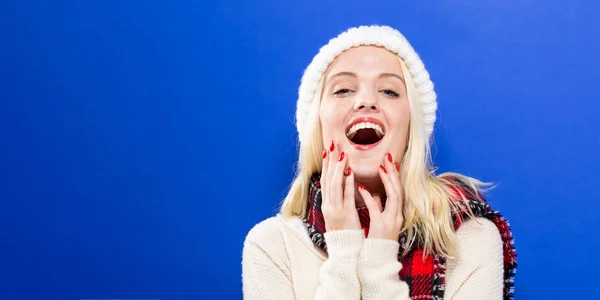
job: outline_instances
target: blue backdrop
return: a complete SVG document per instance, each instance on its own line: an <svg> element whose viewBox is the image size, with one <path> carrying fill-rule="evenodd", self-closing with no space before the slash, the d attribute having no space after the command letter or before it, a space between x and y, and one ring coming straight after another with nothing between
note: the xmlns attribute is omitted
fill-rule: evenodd
<svg viewBox="0 0 600 300"><path fill-rule="evenodd" d="M294 115L297 90L302 72L322 44L348 27L363 24L387 24L402 30L429 68L439 96L439 117L435 133L436 161L442 171L456 171L499 184L488 196L494 208L501 210L513 225L519 264L516 279L516 299L577 299L596 295L600 216L599 158L600 99L600 26L598 1L380 1L108 1L2 1L0 13L0 299L241 299L241 251L245 234L256 223L274 214L291 180L296 154Z"/></svg>

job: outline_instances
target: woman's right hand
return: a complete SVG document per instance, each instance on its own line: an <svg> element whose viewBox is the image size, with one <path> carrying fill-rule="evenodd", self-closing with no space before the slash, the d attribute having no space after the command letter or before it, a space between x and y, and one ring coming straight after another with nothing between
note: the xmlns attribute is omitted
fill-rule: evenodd
<svg viewBox="0 0 600 300"><path fill-rule="evenodd" d="M356 208L355 199L355 189L354 174L351 169L347 166L348 156L343 152L339 153L339 146L332 140L329 150L325 149L323 153L323 159L322 172L320 180L322 197L322 203L321 208L324 218L326 230L328 232L340 230L353 230L362 229Z"/></svg>

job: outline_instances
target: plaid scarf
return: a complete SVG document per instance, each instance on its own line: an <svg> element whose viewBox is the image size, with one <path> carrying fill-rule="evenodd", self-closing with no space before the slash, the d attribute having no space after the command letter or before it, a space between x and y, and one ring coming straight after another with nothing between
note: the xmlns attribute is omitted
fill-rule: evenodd
<svg viewBox="0 0 600 300"><path fill-rule="evenodd" d="M504 267L504 277L503 299L514 299L514 277L516 270L516 254L509 224L498 211L493 211L480 193L474 191L455 177L447 178L453 183L449 188L460 198L466 201L459 201L452 209L452 217L454 229L458 229L462 222L468 217L467 213L469 207L474 216L487 218L496 225L500 233L503 245ZM418 245L413 245L405 255L403 246L407 238L406 233L402 233L399 238L400 248L398 259L403 266L399 273L400 279L406 282L410 288L410 299L427 299L442 300L444 296L445 284L446 258L442 255L434 254L426 255L423 261L423 248ZM325 228L324 218L321 211L321 197L320 174L314 174L310 179L308 206L307 214L303 221L314 244L327 252L327 246L324 238ZM368 209L364 206L356 208L363 229L367 235L370 222ZM384 198L381 205L385 207Z"/></svg>

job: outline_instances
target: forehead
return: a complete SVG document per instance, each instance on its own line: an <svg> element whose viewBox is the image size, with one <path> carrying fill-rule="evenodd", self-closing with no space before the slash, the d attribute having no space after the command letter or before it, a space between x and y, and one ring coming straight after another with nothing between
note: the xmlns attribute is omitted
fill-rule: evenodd
<svg viewBox="0 0 600 300"><path fill-rule="evenodd" d="M359 46L345 51L336 58L330 65L326 74L326 75L345 71L357 73L367 73L371 72L382 73L396 73L401 76L402 70L397 55L384 48L375 46Z"/></svg>

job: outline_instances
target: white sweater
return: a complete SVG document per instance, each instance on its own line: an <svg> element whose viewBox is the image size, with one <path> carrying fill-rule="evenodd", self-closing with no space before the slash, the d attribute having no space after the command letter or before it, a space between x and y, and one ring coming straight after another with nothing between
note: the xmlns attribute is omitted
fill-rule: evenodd
<svg viewBox="0 0 600 300"><path fill-rule="evenodd" d="M410 299L408 285L398 277L398 273L402 266L397 259L400 244L395 241L376 239L366 239L363 230L347 230L325 233L329 256L311 243L307 230L299 217L285 217L278 215L259 222L248 234L244 244L242 262L243 291L244 299L251 300L332 299L397 300ZM457 231L459 246L458 257L447 259L445 299L502 299L503 277L503 262L502 241L498 230L492 222L483 218L464 221Z"/></svg>

